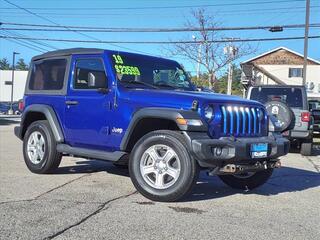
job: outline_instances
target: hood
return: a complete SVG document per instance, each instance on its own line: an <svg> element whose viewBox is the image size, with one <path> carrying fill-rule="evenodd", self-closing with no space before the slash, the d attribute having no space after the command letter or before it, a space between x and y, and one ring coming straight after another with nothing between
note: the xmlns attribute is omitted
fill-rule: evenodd
<svg viewBox="0 0 320 240"><path fill-rule="evenodd" d="M196 100L199 102L200 107L209 103L239 104L248 105L258 105L262 106L262 104L256 101L241 98L241 97L222 94L204 92L188 91L173 90L159 89L121 88L123 90L120 91L119 98L123 100L136 103L139 102L144 105L161 106L167 107L189 109L193 101Z"/></svg>

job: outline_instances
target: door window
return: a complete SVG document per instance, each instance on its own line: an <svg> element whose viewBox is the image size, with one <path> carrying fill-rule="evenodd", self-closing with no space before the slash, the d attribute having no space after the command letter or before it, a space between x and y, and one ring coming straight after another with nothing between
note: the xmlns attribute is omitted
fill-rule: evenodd
<svg viewBox="0 0 320 240"><path fill-rule="evenodd" d="M79 59L76 63L75 73L74 84L74 89L91 89L106 88L107 86L107 78L104 67L103 62L101 59Z"/></svg>

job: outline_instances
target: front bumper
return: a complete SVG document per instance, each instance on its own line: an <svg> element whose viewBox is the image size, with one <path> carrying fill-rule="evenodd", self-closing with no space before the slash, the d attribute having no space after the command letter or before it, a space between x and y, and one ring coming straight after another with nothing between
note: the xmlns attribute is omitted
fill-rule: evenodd
<svg viewBox="0 0 320 240"><path fill-rule="evenodd" d="M218 139L213 139L209 138L206 134L202 133L197 133L185 132L186 137L189 141L191 151L193 156L199 163L200 167L208 167L221 166L230 163L236 163L247 164L254 163L259 161L263 161L275 159L288 153L290 146L290 141L278 134L275 134L264 137L242 138L222 137ZM250 152L251 144L255 143L268 143L268 150L267 157L261 158L252 158ZM219 147L221 150L221 155L217 150Z"/></svg>

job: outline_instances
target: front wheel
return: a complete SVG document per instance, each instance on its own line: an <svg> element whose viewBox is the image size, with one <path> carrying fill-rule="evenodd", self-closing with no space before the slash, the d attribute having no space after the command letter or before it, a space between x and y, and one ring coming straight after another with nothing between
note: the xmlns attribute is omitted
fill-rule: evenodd
<svg viewBox="0 0 320 240"><path fill-rule="evenodd" d="M266 169L266 170L255 172L251 172L239 174L231 175L219 175L219 178L226 184L231 187L236 189L249 190L256 188L266 183L271 176L273 172L273 169Z"/></svg>
<svg viewBox="0 0 320 240"><path fill-rule="evenodd" d="M25 162L27 166L31 172L40 174L49 173L55 170L59 165L61 161L62 155L61 153L57 152L56 147L57 143L56 142L48 121L42 120L33 122L28 128L24 137L23 144L23 153Z"/></svg>
<svg viewBox="0 0 320 240"><path fill-rule="evenodd" d="M169 201L176 201L182 198L190 192L198 177L199 169L196 161L190 155L183 136L179 133L165 130L160 130L149 133L140 139L135 146L131 154L129 164L129 171L133 184L140 193L151 200L168 202Z"/></svg>

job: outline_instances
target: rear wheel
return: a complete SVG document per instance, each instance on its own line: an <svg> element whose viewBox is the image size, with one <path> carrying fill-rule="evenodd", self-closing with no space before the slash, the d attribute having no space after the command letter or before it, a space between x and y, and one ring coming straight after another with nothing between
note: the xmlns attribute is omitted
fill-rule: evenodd
<svg viewBox="0 0 320 240"><path fill-rule="evenodd" d="M301 147L300 151L301 155L307 156L311 156L312 154L313 143L312 140L307 142L303 142L301 143Z"/></svg>
<svg viewBox="0 0 320 240"><path fill-rule="evenodd" d="M151 200L160 201L176 201L182 198L190 192L198 177L199 168L196 161L191 156L188 151L184 138L180 133L164 130L150 132L137 142L130 156L129 167L130 176L134 185L140 193Z"/></svg>
<svg viewBox="0 0 320 240"><path fill-rule="evenodd" d="M51 172L57 168L61 162L62 154L56 151L56 142L49 124L46 120L40 120L32 123L28 128L24 137L23 144L23 153L25 162L27 166L31 172L36 173L42 174Z"/></svg>
<svg viewBox="0 0 320 240"><path fill-rule="evenodd" d="M219 177L224 183L233 188L238 189L246 190L248 189L250 190L260 186L264 184L271 176L273 172L273 169L268 169L262 171L245 173L241 174L233 175L219 175Z"/></svg>

